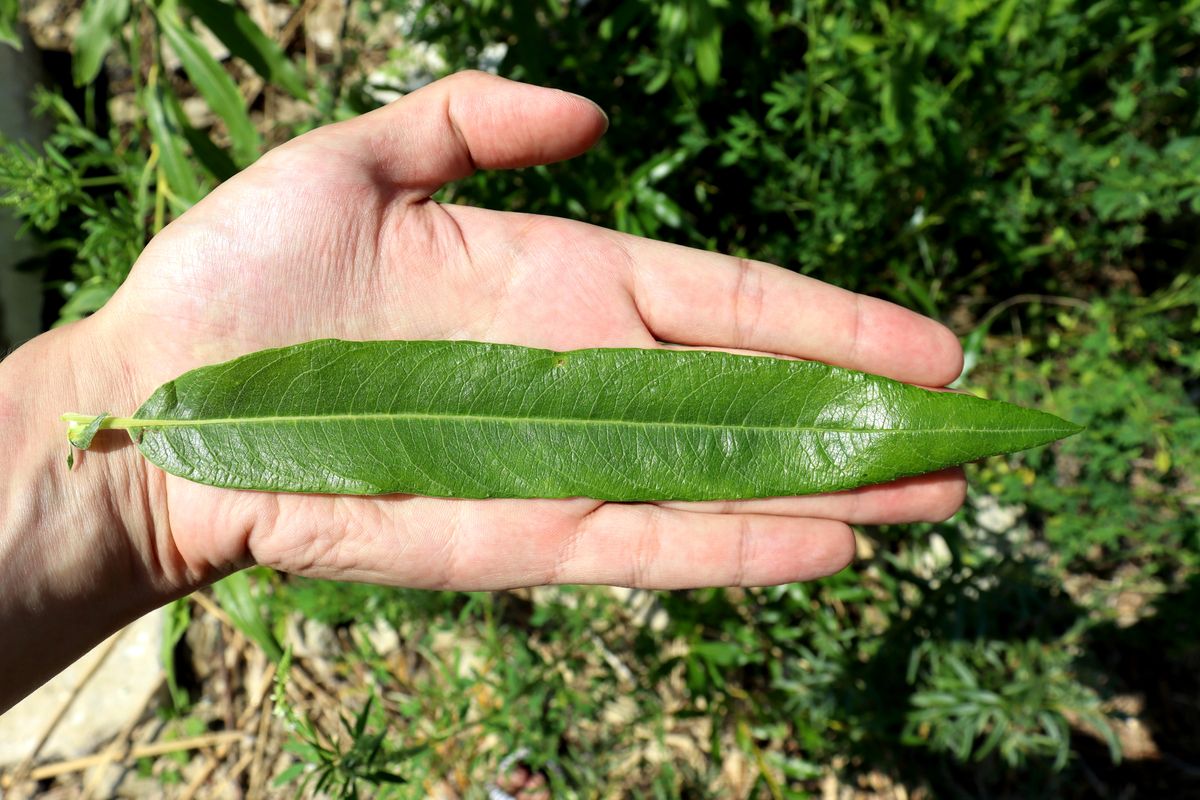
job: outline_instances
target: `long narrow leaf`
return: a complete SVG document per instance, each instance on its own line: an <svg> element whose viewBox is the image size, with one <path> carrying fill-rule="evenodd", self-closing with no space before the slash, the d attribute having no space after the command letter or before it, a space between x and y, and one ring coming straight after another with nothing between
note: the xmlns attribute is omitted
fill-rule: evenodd
<svg viewBox="0 0 1200 800"><path fill-rule="evenodd" d="M169 111L182 135L191 147L194 158L213 177L219 181L226 181L238 172L238 166L228 152L213 142L205 132L191 125L176 94L171 92L164 98L167 102Z"/></svg>
<svg viewBox="0 0 1200 800"><path fill-rule="evenodd" d="M185 28L181 20L165 9L158 17L163 34L182 64L189 77L211 108L224 121L229 132L236 161L243 167L251 163L259 156L261 141L251 121L238 87L222 66L207 50L197 36Z"/></svg>
<svg viewBox="0 0 1200 800"><path fill-rule="evenodd" d="M75 52L73 64L73 74L76 85L82 86L90 83L97 77L117 32L130 16L130 0L88 0L82 11L79 29L75 39Z"/></svg>
<svg viewBox="0 0 1200 800"><path fill-rule="evenodd" d="M590 497L613 500L728 499L835 491L935 470L991 455L1045 444L1078 431L1079 427L1043 412L960 394L930 391L883 378L816 363L702 351L595 349L561 353L515 346L455 341L359 342L325 340L255 353L225 364L194 370L160 387L132 418L105 420L104 427L129 429L147 458L168 472L212 485L263 490L355 494L406 493L468 497Z"/></svg>
<svg viewBox="0 0 1200 800"><path fill-rule="evenodd" d="M201 198L199 182L182 146L183 140L178 122L166 107L172 98L157 80L157 74L153 74L143 91L143 105L147 113L147 123L152 139L158 148L159 162L167 179L171 193L185 205L190 206Z"/></svg>
<svg viewBox="0 0 1200 800"><path fill-rule="evenodd" d="M307 92L303 81L293 64L278 45L266 35L240 6L217 0L184 0L184 4L227 46L232 54L244 60L264 79L280 86L297 98L303 100L307 99Z"/></svg>
<svg viewBox="0 0 1200 800"><path fill-rule="evenodd" d="M186 689L179 685L175 662L175 648L183 637L190 623L190 603L185 597L174 601L165 608L163 636L160 648L160 658L165 674L169 695L176 711L182 711L188 704L188 695Z"/></svg>
<svg viewBox="0 0 1200 800"><path fill-rule="evenodd" d="M255 594L248 575L244 572L237 572L214 584L212 590L219 604L237 627L245 636L259 645L270 659L279 662L285 652L274 635Z"/></svg>
<svg viewBox="0 0 1200 800"><path fill-rule="evenodd" d="M0 0L0 43L6 44L18 50L22 49L22 43L21 38L17 31L19 12L18 0Z"/></svg>

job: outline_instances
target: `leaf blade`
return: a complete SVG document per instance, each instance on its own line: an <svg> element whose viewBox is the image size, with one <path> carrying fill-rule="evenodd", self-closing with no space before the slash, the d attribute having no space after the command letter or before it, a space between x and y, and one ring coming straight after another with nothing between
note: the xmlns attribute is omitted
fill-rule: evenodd
<svg viewBox="0 0 1200 800"><path fill-rule="evenodd" d="M247 62L262 78L279 85L299 100L308 100L308 95L304 82L279 45L265 34L240 5L232 4L219 0L184 0L184 4L228 47L231 53Z"/></svg>
<svg viewBox="0 0 1200 800"><path fill-rule="evenodd" d="M171 192L177 198L187 207L195 204L203 195L193 167L182 146L180 123L169 104L174 100L174 92L168 87L161 86L156 71L152 71L149 80L143 90L143 104L146 111L146 121L153 141L158 147L158 157Z"/></svg>
<svg viewBox="0 0 1200 800"><path fill-rule="evenodd" d="M198 482L243 489L372 495L398 492L453 497L592 497L611 500L728 499L836 491L934 470L993 454L1044 444L1077 431L1078 427L1045 413L960 394L936 392L821 364L701 351L605 349L560 353L508 345L442 341L362 342L323 340L251 354L224 364L197 369L161 386L128 422L144 455L164 470Z"/></svg>
<svg viewBox="0 0 1200 800"><path fill-rule="evenodd" d="M73 61L73 75L76 86L84 86L95 80L111 47L116 34L129 17L131 6L129 0L90 0L82 10L79 28L75 41L75 55Z"/></svg>
<svg viewBox="0 0 1200 800"><path fill-rule="evenodd" d="M211 55L197 36L191 32L172 10L160 10L158 18L164 37L180 61L188 76L214 112L224 121L229 133L234 154L240 166L247 166L258 158L262 142L246 108L245 101L236 84L218 61Z"/></svg>
<svg viewBox="0 0 1200 800"><path fill-rule="evenodd" d="M0 0L0 43L10 46L19 51L22 50L22 40L17 28L19 21L19 7L18 0Z"/></svg>

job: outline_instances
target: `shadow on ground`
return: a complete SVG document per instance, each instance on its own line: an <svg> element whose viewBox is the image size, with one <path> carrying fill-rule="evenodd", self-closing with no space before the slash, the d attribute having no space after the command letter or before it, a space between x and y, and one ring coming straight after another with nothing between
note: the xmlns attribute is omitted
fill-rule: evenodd
<svg viewBox="0 0 1200 800"><path fill-rule="evenodd" d="M1180 590L1162 595L1154 602L1150 616L1125 629L1110 623L1093 629L1089 635L1090 655L1113 681L1113 692L1135 695L1143 704L1138 716L1158 752L1149 758L1130 759L1114 766L1089 742L1080 742L1079 749L1088 768L1092 771L1093 796L1119 798L1144 797L1200 798L1200 576L1193 576Z"/></svg>
<svg viewBox="0 0 1200 800"><path fill-rule="evenodd" d="M1200 578L1191 579L1181 590L1159 597L1146 619L1125 629L1110 623L1089 629L1084 639L1085 652L1078 662L1088 670L1083 679L1107 699L1122 697L1135 703L1143 748L1115 765L1105 743L1082 727L1072 728L1072 761L1060 772L1048 760L1036 760L1018 769L1008 767L994 756L965 764L919 747L897 749L914 691L906 678L913 651L929 642L951 643L957 640L989 639L1054 642L1086 614L1034 560L1012 560L998 564L983 580L949 581L913 608L908 619L886 631L880 650L839 688L850 720L864 733L851 758L861 777L880 769L908 787L924 786L935 798L1122 798L1158 797L1200 798ZM991 588L978 592L981 582Z"/></svg>

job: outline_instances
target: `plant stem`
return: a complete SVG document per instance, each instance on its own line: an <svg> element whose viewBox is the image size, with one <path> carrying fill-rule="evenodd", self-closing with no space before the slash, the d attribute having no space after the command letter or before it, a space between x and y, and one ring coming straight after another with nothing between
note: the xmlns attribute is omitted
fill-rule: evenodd
<svg viewBox="0 0 1200 800"><path fill-rule="evenodd" d="M110 429L123 430L145 426L145 422L134 418L108 417L101 422L99 429L104 430ZM61 415L60 419L65 422L87 425L93 422L99 415L69 412Z"/></svg>

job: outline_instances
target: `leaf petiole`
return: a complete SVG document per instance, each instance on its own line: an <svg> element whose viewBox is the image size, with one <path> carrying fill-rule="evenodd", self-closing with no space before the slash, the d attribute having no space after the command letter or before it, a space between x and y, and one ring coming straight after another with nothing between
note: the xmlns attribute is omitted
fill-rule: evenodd
<svg viewBox="0 0 1200 800"><path fill-rule="evenodd" d="M75 413L63 413L59 419L68 423L67 437L72 447L67 459L68 469L72 468L74 464L74 449L85 450L89 448L97 432L107 429L130 430L140 427L138 419L114 417L106 413L94 415Z"/></svg>
<svg viewBox="0 0 1200 800"><path fill-rule="evenodd" d="M99 430L127 430L145 425L145 423L134 418L114 417L106 413L96 415L77 413L65 413L60 416L61 420L68 423L68 437L74 444L74 438L90 428L93 434Z"/></svg>

